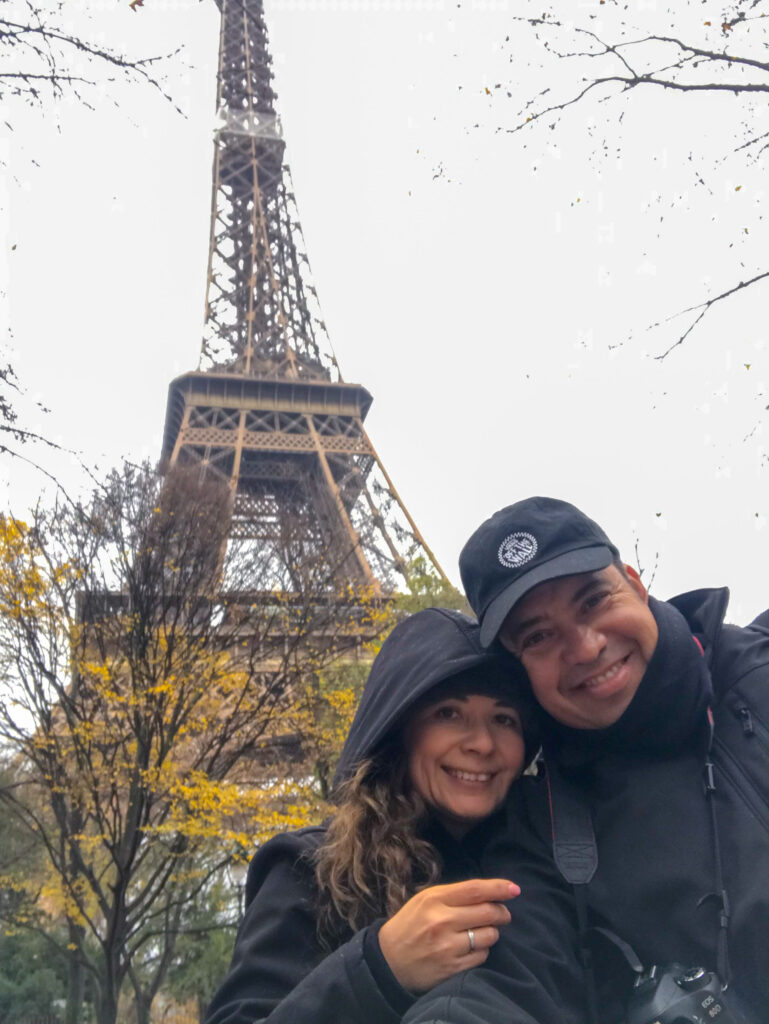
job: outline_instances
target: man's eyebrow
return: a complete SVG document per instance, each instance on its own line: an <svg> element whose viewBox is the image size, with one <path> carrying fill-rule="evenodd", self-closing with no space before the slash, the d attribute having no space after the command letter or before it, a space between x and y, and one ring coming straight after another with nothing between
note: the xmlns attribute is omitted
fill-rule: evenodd
<svg viewBox="0 0 769 1024"><path fill-rule="evenodd" d="M519 638L521 634L536 625L545 620L546 616L541 614L524 620L517 624L510 630L509 635L510 639L514 642Z"/></svg>
<svg viewBox="0 0 769 1024"><path fill-rule="evenodd" d="M514 642L519 638L522 633L546 620L546 614L538 614L522 621L518 623L509 631L508 636ZM589 579L582 584L572 596L570 600L573 604L577 603L587 594L601 585L605 580L597 573L591 575Z"/></svg>
<svg viewBox="0 0 769 1024"><path fill-rule="evenodd" d="M572 595L571 602L576 603L580 601L589 592L599 586L604 582L603 578L597 574L595 574L588 580Z"/></svg>

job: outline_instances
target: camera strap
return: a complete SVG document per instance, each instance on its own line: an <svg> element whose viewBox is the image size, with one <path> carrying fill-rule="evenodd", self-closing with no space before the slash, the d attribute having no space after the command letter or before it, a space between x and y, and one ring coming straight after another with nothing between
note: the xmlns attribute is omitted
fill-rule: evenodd
<svg viewBox="0 0 769 1024"><path fill-rule="evenodd" d="M716 883L716 891L704 897L699 902L699 906L711 898L719 905L719 927L717 940L716 963L717 973L725 990L731 981L731 971L728 944L728 938L730 918L730 904L723 876L723 867L715 800L716 789L713 756L715 737L715 722L712 710L709 705L707 709L708 735L708 745L704 772L705 794L710 810L711 825ZM710 670L715 652L712 647L706 651L698 634L693 634L693 639Z"/></svg>
<svg viewBox="0 0 769 1024"><path fill-rule="evenodd" d="M586 885L592 880L598 865L597 846L589 807L583 793L573 780L565 775L554 758L548 758L546 750L545 763L550 806L554 857L556 865L565 879L573 885Z"/></svg>
<svg viewBox="0 0 769 1024"><path fill-rule="evenodd" d="M701 905L709 899L715 899L719 905L719 926L717 942L717 973L724 988L728 987L731 977L728 943L728 936L730 917L730 904L724 881L721 851L715 801L716 784L712 753L714 742L714 718L709 706L707 712L710 734L705 769L705 793L710 810L716 883L716 891L702 898L697 905Z"/></svg>
<svg viewBox="0 0 769 1024"><path fill-rule="evenodd" d="M633 972L639 976L645 969L632 946L609 929L590 924L587 897L587 886L594 876L598 863L597 845L589 805L581 789L560 768L554 758L548 760L546 751L546 775L550 805L554 860L562 876L573 887L577 916L579 949L585 977L586 1000L589 1024L599 1024L596 988L592 951L589 939L589 932L599 933L618 949Z"/></svg>
<svg viewBox="0 0 769 1024"><path fill-rule="evenodd" d="M598 863L597 846L589 807L583 794L573 781L564 775L554 758L548 759L546 750L546 776L549 798L554 860L561 874L574 890L577 916L579 949L585 978L586 1001L589 1024L598 1024L596 989L591 950L588 938L589 926L586 886L593 879Z"/></svg>

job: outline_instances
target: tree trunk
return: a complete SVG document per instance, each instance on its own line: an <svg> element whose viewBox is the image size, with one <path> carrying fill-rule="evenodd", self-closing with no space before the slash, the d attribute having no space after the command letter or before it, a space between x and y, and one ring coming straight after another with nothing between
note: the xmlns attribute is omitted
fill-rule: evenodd
<svg viewBox="0 0 769 1024"><path fill-rule="evenodd" d="M150 1016L151 1010L152 996L144 992L139 993L135 991L134 998L134 1004L136 1019L136 1024L150 1024L151 1017Z"/></svg>
<svg viewBox="0 0 769 1024"><path fill-rule="evenodd" d="M96 1014L97 1024L116 1024L117 1020L119 991L119 986L112 977L106 977L102 975L99 979L98 997L96 1003Z"/></svg>
<svg viewBox="0 0 769 1024"><path fill-rule="evenodd" d="M84 929L69 920L68 929L70 947L67 952L67 990L64 1017L64 1024L81 1024L83 1017L82 1012L84 992L84 968L80 952L84 938Z"/></svg>

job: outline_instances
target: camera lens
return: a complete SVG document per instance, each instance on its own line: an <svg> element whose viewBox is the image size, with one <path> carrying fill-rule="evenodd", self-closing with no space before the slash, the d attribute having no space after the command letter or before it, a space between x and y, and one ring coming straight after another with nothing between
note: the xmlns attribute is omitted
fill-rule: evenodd
<svg viewBox="0 0 769 1024"><path fill-rule="evenodd" d="M708 972L702 967L697 967L684 970L676 980L678 985L685 990L690 991L696 989L709 982L710 976Z"/></svg>

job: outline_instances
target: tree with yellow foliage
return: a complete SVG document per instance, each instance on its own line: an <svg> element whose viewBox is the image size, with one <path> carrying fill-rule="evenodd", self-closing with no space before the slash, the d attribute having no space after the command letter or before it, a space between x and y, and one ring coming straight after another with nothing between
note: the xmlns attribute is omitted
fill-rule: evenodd
<svg viewBox="0 0 769 1024"><path fill-rule="evenodd" d="M11 780L0 791L3 808L34 838L46 856L44 877L19 881L40 914L66 922L70 971L66 1022L78 1021L85 977L94 991L98 1024L115 1024L123 982L130 981L139 1023L149 1021L149 1009L170 965L186 910L234 858L246 859L260 842L280 830L298 827L323 816L333 755L355 705L355 683L368 656L365 646L387 627L392 613L369 593L329 593L328 582L313 579L317 564L297 565L298 545L286 538L286 573L306 585L289 593L259 556L258 546L228 543L229 487L178 468L163 479L150 468L125 465L85 502L73 503L62 497L52 509L38 508L28 523L0 517L0 742Z"/></svg>

